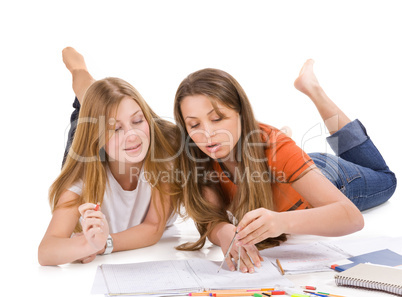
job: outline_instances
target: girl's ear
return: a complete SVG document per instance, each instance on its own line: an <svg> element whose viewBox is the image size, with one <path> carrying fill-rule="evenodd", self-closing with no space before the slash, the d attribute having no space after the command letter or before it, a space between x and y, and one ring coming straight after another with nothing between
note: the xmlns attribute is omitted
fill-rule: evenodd
<svg viewBox="0 0 402 297"><path fill-rule="evenodd" d="M104 148L105 147L102 147L99 152L100 161L103 162L107 161L106 160L106 152Z"/></svg>

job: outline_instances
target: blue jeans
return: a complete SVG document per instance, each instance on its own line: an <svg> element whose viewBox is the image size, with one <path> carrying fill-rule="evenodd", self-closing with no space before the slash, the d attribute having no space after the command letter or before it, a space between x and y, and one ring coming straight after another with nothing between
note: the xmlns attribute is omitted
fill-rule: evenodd
<svg viewBox="0 0 402 297"><path fill-rule="evenodd" d="M324 153L315 153L309 154L317 166L326 177L346 196L361 210L365 210L376 206L388 200L395 191L397 182L395 175L388 167L380 153L367 134L366 130L359 120L354 120L326 139L337 156Z"/></svg>

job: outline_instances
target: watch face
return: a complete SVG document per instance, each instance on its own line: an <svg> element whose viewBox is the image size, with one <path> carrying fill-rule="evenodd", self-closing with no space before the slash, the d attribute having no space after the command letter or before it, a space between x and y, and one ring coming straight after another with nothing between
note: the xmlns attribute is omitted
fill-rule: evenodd
<svg viewBox="0 0 402 297"><path fill-rule="evenodd" d="M109 236L106 242L106 246L105 250L103 254L110 254L113 250L113 239Z"/></svg>

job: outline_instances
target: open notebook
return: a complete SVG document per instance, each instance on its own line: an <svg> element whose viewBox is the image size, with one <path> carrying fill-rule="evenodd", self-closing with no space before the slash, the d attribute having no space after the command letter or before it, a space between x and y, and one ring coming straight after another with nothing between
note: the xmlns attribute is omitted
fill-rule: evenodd
<svg viewBox="0 0 402 297"><path fill-rule="evenodd" d="M363 264L363 263L355 266L336 275L335 276L335 281L337 285L346 286L358 287L376 290L384 291L402 296L402 270L391 267L382 266L370 264Z"/></svg>
<svg viewBox="0 0 402 297"><path fill-rule="evenodd" d="M193 258L195 259L179 260L157 261L126 264L104 264L98 267L92 292L94 294L121 295L174 295L201 291L211 289L263 288L277 286L293 286L293 283L281 275L277 269L267 260L264 261L261 268L257 268L255 273L251 274L238 272L232 272L226 269L222 269L217 273L220 262L218 263L203 259Z"/></svg>

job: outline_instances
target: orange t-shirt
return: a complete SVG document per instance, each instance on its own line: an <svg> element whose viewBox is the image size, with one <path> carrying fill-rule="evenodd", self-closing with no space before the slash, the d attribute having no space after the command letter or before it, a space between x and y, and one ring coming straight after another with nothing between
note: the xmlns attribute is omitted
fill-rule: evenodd
<svg viewBox="0 0 402 297"><path fill-rule="evenodd" d="M279 212L300 209L305 209L311 207L307 201L293 188L291 183L297 179L304 171L314 164L313 160L300 148L296 145L294 141L279 130L269 125L259 124L263 134L262 139L268 144L265 153L270 171L270 178L274 203L274 210ZM224 194L230 201L237 192L237 186L226 176L218 162L214 162L214 168L220 176L220 184Z"/></svg>

